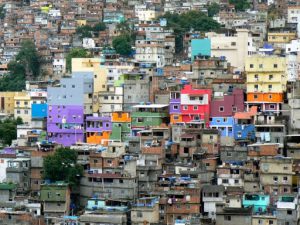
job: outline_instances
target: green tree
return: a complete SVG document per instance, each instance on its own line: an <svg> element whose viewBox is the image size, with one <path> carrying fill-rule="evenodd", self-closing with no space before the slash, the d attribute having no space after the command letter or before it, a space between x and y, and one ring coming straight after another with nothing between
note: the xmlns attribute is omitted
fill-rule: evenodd
<svg viewBox="0 0 300 225"><path fill-rule="evenodd" d="M182 50L182 45L183 35L187 32L191 31L192 30L197 31L201 31L205 32L210 31L215 31L219 29L220 28L220 24L205 14L199 11L190 11L182 14L172 13L168 12L162 16L160 17L168 19L167 20L167 27L171 28L174 30L175 38L176 49L176 53L180 53Z"/></svg>
<svg viewBox="0 0 300 225"><path fill-rule="evenodd" d="M121 35L115 38L114 38L112 43L114 48L118 54L125 56L128 56L132 51L132 43L133 41L130 35L126 34L122 35Z"/></svg>
<svg viewBox="0 0 300 225"><path fill-rule="evenodd" d="M96 24L93 27L89 25L86 25L80 26L76 28L76 32L80 37L81 38L92 38L94 36L98 36L94 34L97 33L106 29L106 27L104 23L100 22Z"/></svg>
<svg viewBox="0 0 300 225"><path fill-rule="evenodd" d="M92 37L92 33L93 29L91 26L87 25L82 25L84 26L80 26L76 28L76 33L82 38L90 38Z"/></svg>
<svg viewBox="0 0 300 225"><path fill-rule="evenodd" d="M23 123L21 118L18 117L17 119L11 119L13 118L6 119L3 121L0 120L0 139L3 145L9 145L13 142L11 141L17 138L17 125L21 124Z"/></svg>
<svg viewBox="0 0 300 225"><path fill-rule="evenodd" d="M76 186L79 182L79 178L83 175L83 168L81 165L77 164L77 152L74 150L67 148L58 148L53 155L48 155L48 156L44 158L43 165L43 171L44 169L43 177L44 179L48 179L54 182L57 181L64 181L68 183L72 186Z"/></svg>
<svg viewBox="0 0 300 225"><path fill-rule="evenodd" d="M0 87L0 91L21 91L25 89L26 75L24 74L26 74L24 66L19 63L15 62L17 61L13 61L9 63L8 66L9 73L5 75L1 78Z"/></svg>
<svg viewBox="0 0 300 225"><path fill-rule="evenodd" d="M101 22L98 23L93 26L93 31L96 32L104 31L106 28L106 27L105 23Z"/></svg>
<svg viewBox="0 0 300 225"><path fill-rule="evenodd" d="M219 13L220 8L219 4L218 4L214 2L215 3L210 4L207 8L208 12L208 16L211 17L212 17Z"/></svg>
<svg viewBox="0 0 300 225"><path fill-rule="evenodd" d="M5 17L6 11L4 7L5 7L5 4L1 4L3 5L0 5L0 19L4 19Z"/></svg>
<svg viewBox="0 0 300 225"><path fill-rule="evenodd" d="M17 63L20 63L25 69L26 74L27 76L31 76L31 75L35 78L39 75L40 71L40 63L39 56L35 47L34 43L30 40L27 40L21 43L21 48L18 54L17 53L16 59Z"/></svg>
<svg viewBox="0 0 300 225"><path fill-rule="evenodd" d="M72 72L72 58L88 58L90 55L88 51L86 49L82 48L74 48L67 54L66 59L66 70L70 72Z"/></svg>
<svg viewBox="0 0 300 225"><path fill-rule="evenodd" d="M235 10L238 11L244 11L250 8L250 4L248 0L229 0L229 3L234 5L235 6Z"/></svg>

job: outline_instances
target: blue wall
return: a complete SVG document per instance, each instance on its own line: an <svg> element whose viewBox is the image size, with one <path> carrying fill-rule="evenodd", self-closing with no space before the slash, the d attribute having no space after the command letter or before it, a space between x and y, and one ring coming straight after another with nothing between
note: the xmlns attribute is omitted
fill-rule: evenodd
<svg viewBox="0 0 300 225"><path fill-rule="evenodd" d="M226 136L233 137L233 129L234 121L233 117L217 117L212 117L210 123L210 127L216 127L220 132L221 136ZM224 123L224 118L227 120Z"/></svg>
<svg viewBox="0 0 300 225"><path fill-rule="evenodd" d="M47 116L47 104L32 104L32 117L33 119L46 118Z"/></svg>
<svg viewBox="0 0 300 225"><path fill-rule="evenodd" d="M253 206L253 210L255 213L260 212L264 212L266 211L268 206L270 202L270 198L268 195L254 194L247 194L243 196L243 200L242 204L244 207Z"/></svg>
<svg viewBox="0 0 300 225"><path fill-rule="evenodd" d="M234 135L235 140L255 140L255 126L252 124L240 125L242 124L235 124L233 129ZM238 134L240 133L241 135Z"/></svg>
<svg viewBox="0 0 300 225"><path fill-rule="evenodd" d="M196 56L200 54L204 56L211 56L211 40L209 39L192 39L191 42L191 60L193 61L195 57Z"/></svg>

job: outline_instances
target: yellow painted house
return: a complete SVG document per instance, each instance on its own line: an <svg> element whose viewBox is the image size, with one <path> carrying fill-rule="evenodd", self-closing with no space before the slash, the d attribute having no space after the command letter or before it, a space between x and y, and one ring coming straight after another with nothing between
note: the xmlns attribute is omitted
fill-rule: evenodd
<svg viewBox="0 0 300 225"><path fill-rule="evenodd" d="M94 74L94 85L93 89L94 91L93 98L97 98L99 92L103 92L107 90L107 85L106 87L107 79L107 68L103 66L100 66L100 58L73 58L72 61L72 71L75 72L93 72ZM97 112L100 106L99 105L98 101L93 101L93 112Z"/></svg>
<svg viewBox="0 0 300 225"><path fill-rule="evenodd" d="M245 70L247 78L246 84L247 90L247 103L264 103L263 107L266 108L271 107L271 109L278 109L279 105L275 103L283 103L283 95L286 90L287 79L286 66L286 60L284 57L266 56L252 56L246 58L245 66ZM266 106L265 103L272 104Z"/></svg>
<svg viewBox="0 0 300 225"><path fill-rule="evenodd" d="M78 19L80 20L76 20L77 27L78 26L85 26L87 23L87 21L83 19Z"/></svg>
<svg viewBox="0 0 300 225"><path fill-rule="evenodd" d="M297 38L297 34L295 33L291 33L293 32L287 33L282 32L280 33L268 33L268 43L280 44L281 43L290 43L291 40L295 40Z"/></svg>
<svg viewBox="0 0 300 225"><path fill-rule="evenodd" d="M10 115L14 115L14 97L17 92L0 92L0 112L1 114Z"/></svg>
<svg viewBox="0 0 300 225"><path fill-rule="evenodd" d="M15 118L20 117L22 118L24 123L26 124L30 124L31 122L31 98L29 93L24 91L25 92L16 92L15 96L14 97L14 116Z"/></svg>

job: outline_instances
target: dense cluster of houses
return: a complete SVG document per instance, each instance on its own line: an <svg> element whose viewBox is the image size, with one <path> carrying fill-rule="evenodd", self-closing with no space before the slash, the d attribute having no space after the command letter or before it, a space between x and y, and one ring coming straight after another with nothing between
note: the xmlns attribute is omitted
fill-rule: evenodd
<svg viewBox="0 0 300 225"><path fill-rule="evenodd" d="M7 64L18 52L22 40L33 39L43 61L44 81L27 81L26 90L17 92L0 92L0 117L4 119L9 117L22 118L23 124L17 126L17 137L10 146L4 146L0 151L0 224L85 224L137 225L146 224L188 225L197 224L236 225L296 225L300 223L300 204L299 195L300 173L300 87L299 77L300 25L300 1L270 0L249 0L251 10L240 12L226 0L208 1L112 0L32 1L0 1L4 5L5 15L1 22L0 70L2 74L7 73ZM224 32L199 32L191 30L183 35L181 56L176 53L177 38L165 19L156 19L166 12L182 13L192 10L200 10L205 13L212 2L217 2L221 8L213 18L223 26ZM85 169L77 188L71 188L67 182L43 180L43 159L61 147L69 147L78 153L77 161ZM133 54L128 57L121 57L113 48L106 48L118 34L118 24L128 20L132 25L136 36ZM95 24L100 21L106 23L106 29L93 37L80 39L76 32L76 27ZM84 47L92 53L90 58L72 58L72 74L66 72L66 55L73 47Z"/></svg>

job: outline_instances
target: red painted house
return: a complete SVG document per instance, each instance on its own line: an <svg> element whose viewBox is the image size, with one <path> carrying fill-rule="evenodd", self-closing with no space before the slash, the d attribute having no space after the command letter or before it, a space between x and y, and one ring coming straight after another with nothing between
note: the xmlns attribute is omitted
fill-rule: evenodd
<svg viewBox="0 0 300 225"><path fill-rule="evenodd" d="M205 123L207 127L209 126L210 110L211 98L212 94L212 90L208 89L193 89L191 85L187 85L181 90L180 103L182 119L182 122L189 123L187 122L201 121L205 121Z"/></svg>

